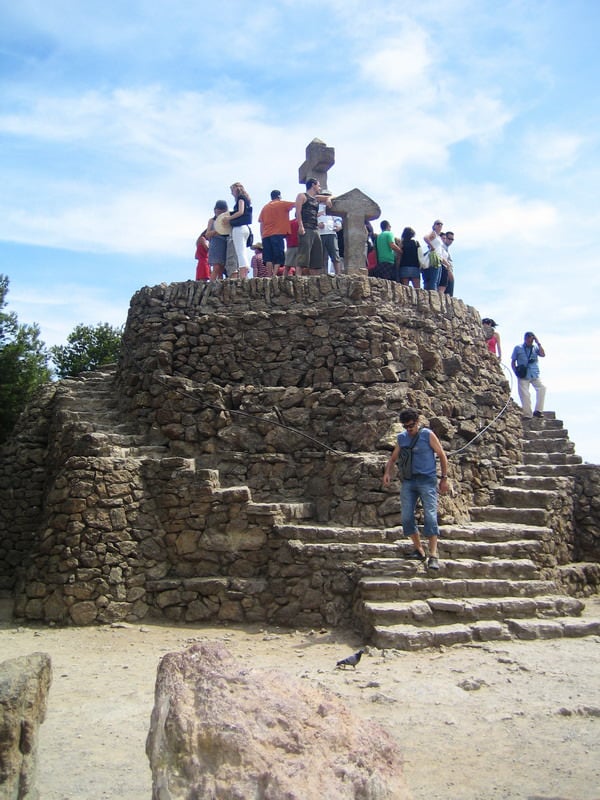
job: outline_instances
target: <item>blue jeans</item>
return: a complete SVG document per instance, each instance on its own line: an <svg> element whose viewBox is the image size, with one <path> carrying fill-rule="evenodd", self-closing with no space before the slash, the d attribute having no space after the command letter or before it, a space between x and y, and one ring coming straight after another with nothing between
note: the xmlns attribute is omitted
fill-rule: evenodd
<svg viewBox="0 0 600 800"><path fill-rule="evenodd" d="M411 536L418 532L415 517L415 511L417 502L420 497L424 512L424 533L425 537L439 536L437 517L438 494L437 489L437 476L418 475L412 478L403 480L401 490L401 512L403 532L405 536Z"/></svg>
<svg viewBox="0 0 600 800"><path fill-rule="evenodd" d="M441 275L441 267L435 268L429 268L423 271L423 278L424 284L423 288L429 290L437 290L440 281Z"/></svg>

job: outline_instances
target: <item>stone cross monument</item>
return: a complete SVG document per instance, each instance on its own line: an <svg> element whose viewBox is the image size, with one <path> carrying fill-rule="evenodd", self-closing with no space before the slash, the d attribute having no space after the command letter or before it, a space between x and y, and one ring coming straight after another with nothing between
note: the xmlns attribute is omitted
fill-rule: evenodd
<svg viewBox="0 0 600 800"><path fill-rule="evenodd" d="M347 274L359 273L367 274L366 263L366 244L367 234L365 222L376 219L381 215L381 209L374 201L358 189L356 188L334 198L332 205L333 213L342 217L344 237L344 269Z"/></svg>
<svg viewBox="0 0 600 800"><path fill-rule="evenodd" d="M333 198L332 212L342 218L344 235L344 270L347 274L356 273L366 274L366 235L365 221L377 219L381 214L380 208L374 201L356 188L344 194ZM322 190L328 190L327 181L327 171L335 164L335 150L315 137L306 148L306 159L299 169L299 183L305 183L308 178L313 177L319 180Z"/></svg>

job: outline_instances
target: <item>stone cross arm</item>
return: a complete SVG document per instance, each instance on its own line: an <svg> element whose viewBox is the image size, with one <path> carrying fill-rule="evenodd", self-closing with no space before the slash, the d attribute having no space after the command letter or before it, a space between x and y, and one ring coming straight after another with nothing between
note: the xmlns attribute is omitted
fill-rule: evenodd
<svg viewBox="0 0 600 800"><path fill-rule="evenodd" d="M381 210L378 204L360 190L356 188L338 196L333 199L332 207L333 211L341 216L353 217L358 216L363 224L367 220L377 219L381 214Z"/></svg>

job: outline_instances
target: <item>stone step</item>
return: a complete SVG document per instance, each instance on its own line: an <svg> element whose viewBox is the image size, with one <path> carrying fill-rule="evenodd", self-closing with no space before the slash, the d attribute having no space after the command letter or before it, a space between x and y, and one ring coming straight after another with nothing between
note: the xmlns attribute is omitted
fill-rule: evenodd
<svg viewBox="0 0 600 800"><path fill-rule="evenodd" d="M546 464L524 465L518 465L516 468L516 474L520 475L523 474L534 476L563 477L568 477L572 478L574 474L572 465L559 465L544 463Z"/></svg>
<svg viewBox="0 0 600 800"><path fill-rule="evenodd" d="M581 457L574 454L539 452L531 452L526 450L523 454L523 463L525 466L530 465L572 465L582 463Z"/></svg>
<svg viewBox="0 0 600 800"><path fill-rule="evenodd" d="M456 560L440 558L440 570L434 574L444 580L470 579L497 579L536 580L539 576L539 571L535 563L527 558L509 558L505 559L490 557L477 560L469 558L463 558ZM362 566L365 574L379 574L387 576L411 576L415 571L415 567L421 566L425 569L421 562L410 561L405 558L374 558L363 562ZM306 547L315 547L308 544ZM426 572L430 575L431 571Z"/></svg>
<svg viewBox="0 0 600 800"><path fill-rule="evenodd" d="M521 597L476 598L429 598L404 602L364 602L362 616L366 625L371 629L377 626L389 626L399 624L412 624L418 626L434 626L456 622L470 622L486 619L492 619L503 621L509 618L529 618L533 617L552 618L567 616L578 617L584 609L584 603L575 598L558 595L550 595L531 598Z"/></svg>
<svg viewBox="0 0 600 800"><path fill-rule="evenodd" d="M296 520L311 519L314 515L314 505L309 502L249 502L246 509L248 514L255 517L268 516L278 519L281 523L292 522ZM277 528L286 526L283 524ZM297 526L289 526L295 528Z"/></svg>
<svg viewBox="0 0 600 800"><path fill-rule="evenodd" d="M445 548L447 540L478 541L497 542L509 542L513 540L519 540L528 539L536 541L542 541L552 536L552 528L543 526L508 522L491 522L469 522L460 524L444 525L439 526L441 545Z"/></svg>
<svg viewBox="0 0 600 800"><path fill-rule="evenodd" d="M504 479L504 485L508 487L512 487L524 489L544 489L554 491L561 491L568 490L569 484L569 480L563 476L530 475L524 472L519 474L507 475Z"/></svg>
<svg viewBox="0 0 600 800"><path fill-rule="evenodd" d="M502 522L547 527L550 515L547 510L539 508L507 508L499 506L482 506L469 508L470 518L475 522Z"/></svg>
<svg viewBox="0 0 600 800"><path fill-rule="evenodd" d="M540 508L547 509L551 508L556 499L556 493L554 490L540 489L530 489L502 486L494 490L494 497L495 503L504 508L519 509Z"/></svg>
<svg viewBox="0 0 600 800"><path fill-rule="evenodd" d="M414 571L414 562L410 561L405 558L398 558L398 547L395 543L377 542L306 542L295 539L287 539L289 549L300 558L304 559L317 557L324 559L337 559L344 558L357 563L365 564L373 560L392 563L399 561L407 565L408 571Z"/></svg>
<svg viewBox="0 0 600 800"><path fill-rule="evenodd" d="M469 624L454 624L437 626L433 628L419 627L408 625L376 626L371 637L374 646L381 649L394 649L412 651L435 647L448 646L465 643L511 639L511 635L506 626L496 620L490 620Z"/></svg>
<svg viewBox="0 0 600 800"><path fill-rule="evenodd" d="M169 452L167 445L157 445L137 445L130 447L126 447L124 454L132 458L146 459L151 460L162 460Z"/></svg>
<svg viewBox="0 0 600 800"><path fill-rule="evenodd" d="M404 538L401 527L391 527L386 529L367 527L344 527L325 525L315 525L305 524L299 525L281 524L276 526L277 533L284 539L297 540L307 543L346 543L393 542Z"/></svg>
<svg viewBox="0 0 600 800"><path fill-rule="evenodd" d="M524 453L538 453L569 454L575 453L575 446L570 440L566 439L540 439L524 442Z"/></svg>
<svg viewBox="0 0 600 800"><path fill-rule="evenodd" d="M580 637L600 634L600 619L596 619L573 617L563 617L555 619L507 619L506 623L511 634L514 638L529 640L533 639L564 638Z"/></svg>
<svg viewBox="0 0 600 800"><path fill-rule="evenodd" d="M478 559L488 557L521 559L531 557L542 550L542 540L529 538L500 541L488 541L483 538L472 541L456 539L450 539L440 542L439 549L443 559L449 557L453 559L464 558Z"/></svg>
<svg viewBox="0 0 600 800"><path fill-rule="evenodd" d="M542 595L556 594L557 589L553 581L537 580L520 580L481 578L465 579L450 579L442 576L434 578L429 577L430 573L420 572L418 577L415 571L412 577L374 576L362 577L359 581L360 595L364 601L389 601L423 599L434 597L457 598L518 596L531 597Z"/></svg>
<svg viewBox="0 0 600 800"><path fill-rule="evenodd" d="M524 431L523 440L524 442L529 443L542 439L568 439L568 433L567 429L555 427L556 428L545 428L537 430L529 429L531 430Z"/></svg>
<svg viewBox="0 0 600 800"><path fill-rule="evenodd" d="M600 633L600 620L596 620L565 617L554 620L538 619L508 619L505 624L495 620L486 620L468 624L457 624L443 625L431 628L408 625L377 626L373 631L372 641L375 646L382 649L391 648L402 650L414 650L474 642L512 639L531 639L573 637L583 637Z"/></svg>
<svg viewBox="0 0 600 800"><path fill-rule="evenodd" d="M523 563L534 565L529 559L535 553L541 550L541 543L533 540L525 540L506 542L472 542L456 540L444 541L442 566L445 575L458 576L477 574L490 575L489 559L505 563L505 571L510 571L510 577L525 577L531 573L530 566L523 567ZM409 542L351 542L340 540L333 542L317 542L288 538L288 544L291 550L304 558L320 557L324 558L344 556L356 562L361 562L365 570L385 574L413 574L420 563L407 558L414 546ZM513 561L520 566L516 568L511 568ZM480 561L486 566L474 567ZM493 568L500 570L500 566Z"/></svg>
<svg viewBox="0 0 600 800"><path fill-rule="evenodd" d="M554 429L559 428L563 428L564 424L562 420L556 419L554 412L544 412L543 418L523 419L522 422L523 431L525 435L530 431Z"/></svg>

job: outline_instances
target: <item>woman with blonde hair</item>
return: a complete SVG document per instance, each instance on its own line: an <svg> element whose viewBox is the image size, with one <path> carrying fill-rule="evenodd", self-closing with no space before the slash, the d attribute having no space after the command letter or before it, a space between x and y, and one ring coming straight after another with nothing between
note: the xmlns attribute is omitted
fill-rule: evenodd
<svg viewBox="0 0 600 800"><path fill-rule="evenodd" d="M237 259L239 272L239 277L247 277L249 269L249 263L247 253L247 243L250 232L250 225L252 222L252 209L250 197L241 183L235 182L230 188L235 201L234 207L229 216L229 220L232 228L231 235Z"/></svg>

